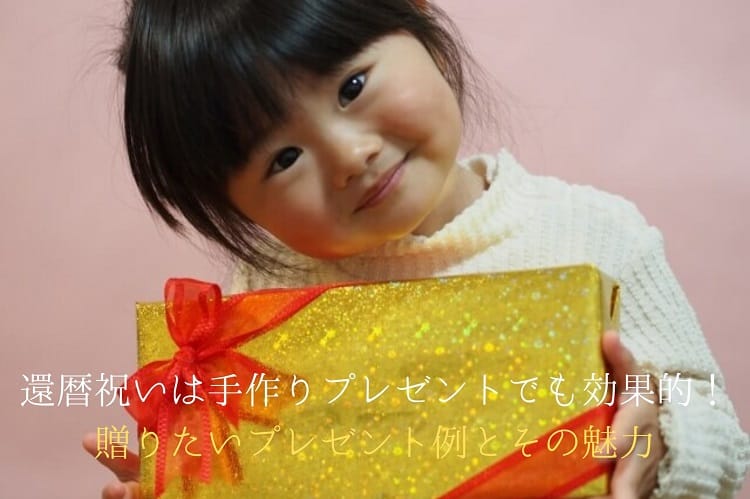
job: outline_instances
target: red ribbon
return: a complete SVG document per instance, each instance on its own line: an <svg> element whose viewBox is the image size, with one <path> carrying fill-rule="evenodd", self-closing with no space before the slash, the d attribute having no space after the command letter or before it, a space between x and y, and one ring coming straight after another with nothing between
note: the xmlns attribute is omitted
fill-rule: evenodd
<svg viewBox="0 0 750 499"><path fill-rule="evenodd" d="M228 428L225 421L236 427L241 419L271 426L277 424L279 409L289 401L282 395L271 399L267 408L262 402L251 407L250 395L245 393L256 375L284 378L288 377L233 349L272 329L294 314L326 290L342 284L287 290L270 290L222 298L220 289L217 285L190 279L169 279L165 286L165 305L166 321L171 337L179 348L171 359L151 362L128 378L126 392L130 405L126 408L139 424L139 432L156 429L158 441L155 470L155 496L160 496L169 482L179 476L184 478L197 477L203 482L211 481L213 462L212 429L218 429L221 435L218 445L224 442ZM200 457L188 456L184 448L167 463L168 453L166 442L171 434L182 431L184 427L201 442ZM211 379L226 376L234 373L237 378L228 378L227 385L238 383L243 395L210 393ZM242 479L237 474L238 465L234 462L223 476L232 482ZM155 390L146 398L148 390L161 384L165 393ZM236 462L236 454L231 450L222 455ZM186 385L195 379L202 383L193 388ZM201 399L192 399L193 394ZM196 426L200 430L194 435Z"/></svg>
<svg viewBox="0 0 750 499"><path fill-rule="evenodd" d="M566 497L571 492L600 476L607 475L611 472L614 463L610 460L595 459L590 453L590 447L586 445L576 445L575 450L569 455L563 455L545 448L550 437L557 430L573 431L577 436L577 442L585 442L586 432L589 426L601 430L612 422L616 408L604 405L600 405L585 412L537 437L535 443L525 446L530 458L520 449L509 454L440 497L440 499L477 499L490 497L499 499L510 498L516 499L537 497L554 498Z"/></svg>

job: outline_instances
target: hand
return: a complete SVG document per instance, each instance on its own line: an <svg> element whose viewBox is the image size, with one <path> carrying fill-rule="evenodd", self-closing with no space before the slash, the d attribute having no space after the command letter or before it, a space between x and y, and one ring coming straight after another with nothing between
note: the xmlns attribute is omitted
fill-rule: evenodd
<svg viewBox="0 0 750 499"><path fill-rule="evenodd" d="M97 459L100 463L112 471L117 477L119 481L114 481L106 485L102 491L102 499L137 499L141 497L139 479L140 464L138 454L132 452L128 449L125 459ZM90 454L95 457L97 453L97 437L95 433L88 433L83 438L82 444L85 450Z"/></svg>
<svg viewBox="0 0 750 499"><path fill-rule="evenodd" d="M649 455L644 458L637 455L646 453L647 440L639 437L635 450L625 458L617 458L610 484L610 495L598 498L628 499L649 498L657 485L657 474L659 464L666 451L665 445L661 437L658 418L658 400L651 404L641 400L637 407L632 399L628 404L619 406L612 423L612 432L618 456L626 453L632 444L632 438L623 435L633 434L634 426L638 426L638 434L643 435L651 434L651 443ZM604 334L602 341L602 350L616 384L619 399L625 387L625 374L643 374L637 367L634 357L622 344L617 333L610 331Z"/></svg>

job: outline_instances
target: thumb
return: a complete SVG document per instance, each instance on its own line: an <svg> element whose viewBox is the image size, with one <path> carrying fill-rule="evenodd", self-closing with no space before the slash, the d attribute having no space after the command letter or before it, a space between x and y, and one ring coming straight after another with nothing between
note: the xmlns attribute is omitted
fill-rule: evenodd
<svg viewBox="0 0 750 499"><path fill-rule="evenodd" d="M102 491L102 499L139 499L142 497L138 482L128 482L124 483L120 482L113 482L104 487Z"/></svg>
<svg viewBox="0 0 750 499"><path fill-rule="evenodd" d="M122 459L111 459L104 457L97 460L115 474L121 482L138 481L140 472L140 463L138 454L134 453L126 449L126 456ZM88 433L83 437L82 446L91 456L96 457L99 451L98 447L97 436L95 433Z"/></svg>

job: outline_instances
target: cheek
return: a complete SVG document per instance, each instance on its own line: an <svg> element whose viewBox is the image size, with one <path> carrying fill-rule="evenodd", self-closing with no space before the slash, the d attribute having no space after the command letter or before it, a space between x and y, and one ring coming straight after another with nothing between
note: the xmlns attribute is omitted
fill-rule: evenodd
<svg viewBox="0 0 750 499"><path fill-rule="evenodd" d="M409 84L402 82L395 85L389 89L387 103L383 106L381 118L386 130L413 140L429 140L436 132L441 135L440 140L451 140L454 135L460 135L460 111L455 97L450 87L439 75L426 81Z"/></svg>
<svg viewBox="0 0 750 499"><path fill-rule="evenodd" d="M308 240L312 238L326 237L334 223L333 217L335 212L332 208L330 202L325 199L325 194L321 189L310 186L306 186L301 183L284 192L282 196L278 196L273 208L265 210L265 214L268 219L268 230L278 237L291 241Z"/></svg>

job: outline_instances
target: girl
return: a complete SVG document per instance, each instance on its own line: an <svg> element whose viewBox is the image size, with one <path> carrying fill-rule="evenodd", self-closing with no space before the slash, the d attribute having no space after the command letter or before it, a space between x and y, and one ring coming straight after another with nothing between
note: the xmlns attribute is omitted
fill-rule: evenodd
<svg viewBox="0 0 750 499"><path fill-rule="evenodd" d="M182 229L178 216L235 256L238 261L233 291L273 287L302 286L342 280L391 280L593 262L622 283L621 342L613 332L604 336L602 348L619 388L625 388L626 375L642 372L689 393L689 403L622 405L612 427L617 436L638 425L640 433L652 433L649 457L618 460L611 482L612 497L732 497L743 480L748 460L748 442L717 375L718 387L711 400L710 373L718 373L693 313L666 262L659 230L649 226L634 206L617 196L527 173L508 152L478 156L456 164L464 108L469 99L471 61L452 25L434 4L417 0L286 0L282 2L255 0L170 1L132 0L119 61L126 78L124 119L129 156L135 180L146 202L171 228ZM137 492L137 461L106 461L128 486L110 484L103 496L120 497Z"/></svg>

